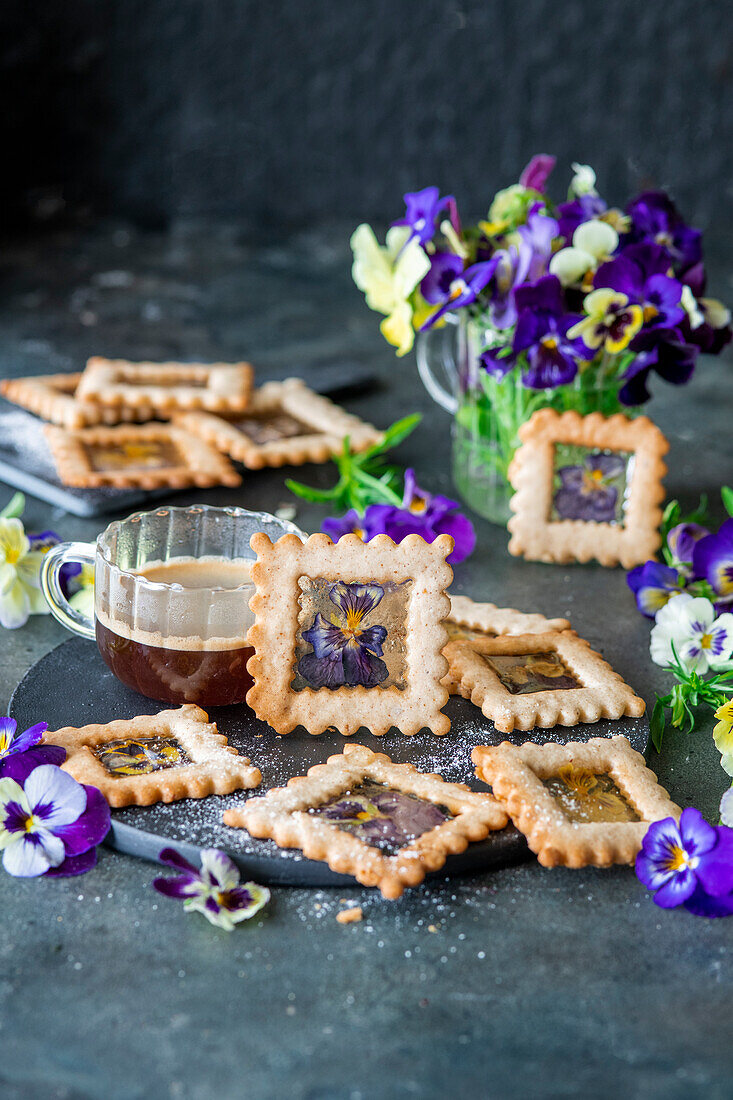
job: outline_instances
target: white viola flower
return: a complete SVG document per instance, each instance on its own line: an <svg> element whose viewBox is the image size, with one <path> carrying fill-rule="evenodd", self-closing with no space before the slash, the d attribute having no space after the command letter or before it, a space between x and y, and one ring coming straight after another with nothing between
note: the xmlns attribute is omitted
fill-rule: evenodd
<svg viewBox="0 0 733 1100"><path fill-rule="evenodd" d="M731 312L723 303L716 299L706 298L703 297L698 300L698 306L700 307L704 320L716 329L720 329L730 324L731 320Z"/></svg>
<svg viewBox="0 0 733 1100"><path fill-rule="evenodd" d="M578 197L582 195L596 195L596 173L590 165L573 162L571 166L573 170L574 174L569 185L570 197Z"/></svg>
<svg viewBox="0 0 733 1100"><path fill-rule="evenodd" d="M40 587L40 570L44 552L33 548L20 520L16 518L0 518L0 625L7 629L15 629L24 625L30 614L40 614L49 613L49 609Z"/></svg>
<svg viewBox="0 0 733 1100"><path fill-rule="evenodd" d="M728 827L733 827L733 787L727 790L723 795L720 802L720 819L722 824Z"/></svg>
<svg viewBox="0 0 733 1100"><path fill-rule="evenodd" d="M549 271L558 278L563 286L570 286L581 282L588 273L594 271L613 254L618 245L619 239L618 234L612 226L599 220L590 220L579 225L573 234L572 245L556 253L550 261Z"/></svg>
<svg viewBox="0 0 733 1100"><path fill-rule="evenodd" d="M431 263L409 226L392 226L387 233L385 246L380 246L370 225L362 224L353 232L350 243L353 253L352 277L358 288L364 292L368 307L387 316L380 326L383 335L387 341L397 348L397 354L402 357L414 344L413 309L408 299L430 269Z"/></svg>
<svg viewBox="0 0 733 1100"><path fill-rule="evenodd" d="M686 670L704 674L709 668L730 660L733 653L733 614L726 613L716 618L714 607L708 599L701 597L694 598L687 593L682 593L673 597L659 610L651 633L650 652L653 661L663 667L672 667L676 658Z"/></svg>

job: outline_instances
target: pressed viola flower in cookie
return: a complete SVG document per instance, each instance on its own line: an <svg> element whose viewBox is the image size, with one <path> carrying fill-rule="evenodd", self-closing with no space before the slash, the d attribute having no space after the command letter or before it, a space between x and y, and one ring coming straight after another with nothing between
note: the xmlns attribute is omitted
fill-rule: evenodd
<svg viewBox="0 0 733 1100"><path fill-rule="evenodd" d="M143 406L153 410L155 416L169 417L174 410L204 409L209 411L235 414L248 408L253 382L253 369L249 363L216 363L134 362L93 357L88 361L75 395L80 399L108 407L138 408Z"/></svg>
<svg viewBox="0 0 733 1100"><path fill-rule="evenodd" d="M292 378L282 382L271 382L254 391L246 411L240 418L232 420L202 412L185 413L176 417L177 424L251 469L327 461L343 450L344 440L348 436L350 450L356 454L381 441L382 433L369 424L350 414L326 398L313 392L299 379Z"/></svg>
<svg viewBox="0 0 733 1100"><path fill-rule="evenodd" d="M149 489L162 487L183 488L190 486L239 485L242 479L227 459L212 447L178 427L165 424L146 424L137 426L126 425L69 431L55 426L46 426L45 431L60 479L67 485L90 488L108 487L117 488L139 487Z"/></svg>
<svg viewBox="0 0 733 1100"><path fill-rule="evenodd" d="M394 727L409 735L426 727L441 735L450 729L450 721L441 711L449 696L441 681L448 669L440 650L448 638L442 622L450 606L444 592L453 575L446 561L454 540L443 534L430 544L413 533L397 545L384 534L365 544L356 534L345 535L335 544L324 534L313 535L304 542L290 534L273 544L265 534L255 534L250 542L258 557L250 572L257 591L250 604L257 618L246 639L256 652L247 665L255 683L246 696L250 708L282 735L301 725L313 735L334 727L347 736L364 727L379 735Z"/></svg>
<svg viewBox="0 0 733 1100"><path fill-rule="evenodd" d="M570 628L569 620L562 618L549 619L538 613L525 613L509 608L501 608L494 604L476 602L468 597L449 594L451 602L451 611L444 624L448 632L450 640L480 638L489 636L543 633L550 631L562 631Z"/></svg>
<svg viewBox="0 0 733 1100"><path fill-rule="evenodd" d="M667 817L678 818L681 812L624 736L563 744L525 744L517 746L504 742L498 746L479 746L471 753L478 777L488 784L543 866L601 866L632 862L640 848L649 824Z"/></svg>
<svg viewBox="0 0 733 1100"><path fill-rule="evenodd" d="M628 569L654 555L660 544L661 504L664 498L662 479L667 470L662 457L669 447L662 433L645 417L632 420L620 414L607 418L596 412L584 417L574 412L560 414L551 409L541 409L518 430L521 442L508 473L515 492L510 504L513 514L507 526L511 534L509 552L532 560L558 562L598 560L603 565L621 564Z"/></svg>
<svg viewBox="0 0 733 1100"><path fill-rule="evenodd" d="M227 743L203 710L191 703L174 710L163 711L156 715L89 725L80 728L68 727L45 733L44 743L61 746L68 753L63 768L81 782L88 782L99 788L111 806L146 805L160 801L169 802L184 798L199 798L258 786L262 778L259 770Z"/></svg>
<svg viewBox="0 0 733 1100"><path fill-rule="evenodd" d="M326 861L333 870L354 876L363 885L379 887L384 897L398 898L406 887L419 884L428 872L440 869L448 855L464 851L470 842L484 839L490 832L505 827L508 818L491 795L471 792L464 785L447 783L438 775L421 773L410 764L394 764L386 754L376 754L364 746L348 744L342 755L331 756L326 763L310 768L307 775L290 779L286 787L272 789L263 797L248 800L243 806L225 811L223 818L226 825L245 828L254 837L270 837L281 847L299 848L310 859Z"/></svg>
<svg viewBox="0 0 733 1100"><path fill-rule="evenodd" d="M450 666L446 680L452 691L472 700L502 733L508 733L515 729L527 730L539 726L547 728L560 724L569 726L601 719L644 714L645 704L599 654L574 632L569 631L454 639L445 646L444 653Z"/></svg>

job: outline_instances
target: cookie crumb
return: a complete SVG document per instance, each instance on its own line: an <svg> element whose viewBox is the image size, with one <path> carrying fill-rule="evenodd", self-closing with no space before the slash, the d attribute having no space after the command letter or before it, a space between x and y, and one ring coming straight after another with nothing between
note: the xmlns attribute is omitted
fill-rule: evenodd
<svg viewBox="0 0 733 1100"><path fill-rule="evenodd" d="M358 906L343 910L337 913L336 919L339 923L348 924L361 921L363 916L362 908Z"/></svg>

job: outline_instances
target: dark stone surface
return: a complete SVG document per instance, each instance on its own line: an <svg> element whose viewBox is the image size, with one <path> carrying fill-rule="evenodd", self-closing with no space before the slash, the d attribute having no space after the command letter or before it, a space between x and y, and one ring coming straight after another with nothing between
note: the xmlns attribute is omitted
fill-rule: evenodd
<svg viewBox="0 0 733 1100"><path fill-rule="evenodd" d="M47 218L69 205L133 218L150 227L182 215L213 215L302 224L330 217L395 219L402 192L435 183L456 195L465 217L483 215L494 190L513 181L534 151L555 152L562 160L555 195L563 196L572 159L595 164L604 194L621 203L642 185L672 185L689 217L727 237L733 227L728 158L733 135L732 58L728 0L707 0L692 7L686 0L616 0L608 5L586 0L450 0L355 0L340 4L314 0L79 0L5 0L0 13L0 145L6 157L0 183L0 218L15 219L20 209Z"/></svg>
<svg viewBox="0 0 733 1100"><path fill-rule="evenodd" d="M10 1100L126 1100L133 1098L342 1100L460 1095L505 1100L623 1095L661 1100L727 1100L733 1066L730 1038L731 925L656 909L630 869L543 870L534 862L447 882L436 880L389 904L368 890L278 889L267 912L228 936L151 891L154 866L102 850L98 867L81 880L20 882L0 875L1 1096ZM348 406L380 424L415 408L425 411L423 425L399 452L431 490L450 491L446 418L422 395L411 360L395 361L348 277L347 225L255 246L236 229L179 227L169 236L142 236L120 225L79 236L63 234L3 252L6 279L0 306L0 375L75 369L91 353L151 356L250 357L266 371L281 372L341 354L375 368L384 385ZM479 550L456 570L456 588L475 596L552 615L565 615L649 701L671 681L647 659L649 625L636 613L621 570L527 564L507 557L505 532L478 520ZM730 355L719 361L704 361L686 391L660 386L651 411L671 440L669 491L688 504L732 477ZM669 736L661 755L649 761L676 800L714 817L725 782L706 718L692 737ZM31 663L66 637L54 621L36 617L21 631L0 636L2 704ZM238 490L209 491L205 499L269 510L288 500L281 470L254 474ZM26 518L31 531L54 526L63 537L90 539L99 527L29 500ZM335 923L341 897L364 906L364 921L348 927ZM315 530L324 511L299 504L296 523ZM300 475L322 486L332 479L327 468L309 468ZM718 271L717 292L730 298L730 282Z"/></svg>

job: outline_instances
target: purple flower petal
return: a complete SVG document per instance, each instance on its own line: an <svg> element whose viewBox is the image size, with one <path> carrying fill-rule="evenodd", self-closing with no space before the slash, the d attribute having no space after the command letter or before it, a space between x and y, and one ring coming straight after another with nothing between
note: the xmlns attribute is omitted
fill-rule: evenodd
<svg viewBox="0 0 733 1100"><path fill-rule="evenodd" d="M680 592L680 575L673 567L651 561L634 568L627 574L627 583L634 594L639 609L643 615L653 619L659 609L667 603L671 596Z"/></svg>
<svg viewBox="0 0 733 1100"><path fill-rule="evenodd" d="M669 878L667 882L658 889L653 899L656 904L663 908L673 908L680 905L691 897L695 890L697 883L696 876L688 867L677 872Z"/></svg>
<svg viewBox="0 0 733 1100"><path fill-rule="evenodd" d="M384 594L383 588L377 584L346 584L340 582L331 586L329 596L331 600L341 611L345 617L351 616L359 621L368 615L380 602Z"/></svg>
<svg viewBox="0 0 733 1100"><path fill-rule="evenodd" d="M10 751L14 753L19 752L24 752L33 747L39 744L48 727L46 723L37 723L14 737ZM0 730L0 741L2 738L2 730Z"/></svg>
<svg viewBox="0 0 733 1100"><path fill-rule="evenodd" d="M470 519L462 513L456 512L443 517L435 523L436 537L440 534L449 534L454 540L454 549L446 559L449 564L455 564L464 560L472 553L475 547L477 538L475 529Z"/></svg>
<svg viewBox="0 0 733 1100"><path fill-rule="evenodd" d="M0 777L7 777L13 779L22 786L27 778L35 768L43 764L59 766L66 760L66 750L58 746L48 745L40 745L31 748L21 753L12 753L8 756L0 759Z"/></svg>
<svg viewBox="0 0 733 1100"><path fill-rule="evenodd" d="M162 894L171 898L182 899L198 896L202 893L202 884L198 875L175 875L166 877L156 877L152 884L155 889Z"/></svg>
<svg viewBox="0 0 733 1100"><path fill-rule="evenodd" d="M86 794L86 808L76 821L69 824L54 828L54 832L63 840L67 856L75 856L83 853L101 843L109 831L111 824L110 808L104 797L98 789L84 784L83 790Z"/></svg>
<svg viewBox="0 0 733 1100"><path fill-rule="evenodd" d="M717 842L714 847L701 857L695 871L698 881L707 894L717 897L733 893L733 829L718 825L715 829L717 836Z"/></svg>
<svg viewBox="0 0 733 1100"><path fill-rule="evenodd" d="M165 865L184 871L198 878L200 870L187 860L175 849L168 847L160 851L158 857L159 861Z"/></svg>
<svg viewBox="0 0 733 1100"><path fill-rule="evenodd" d="M374 687L386 680L389 674L386 664L379 658L360 645L347 646L342 652L344 682L345 686L355 686Z"/></svg>
<svg viewBox="0 0 733 1100"><path fill-rule="evenodd" d="M733 894L720 897L710 897L699 884L697 890L684 902L684 908L694 915L709 918L718 918L733 915Z"/></svg>
<svg viewBox="0 0 733 1100"><path fill-rule="evenodd" d="M97 859L97 852L95 846L88 850L77 855L68 857L58 866L47 871L45 877L69 877L79 875L85 873L95 866Z"/></svg>
<svg viewBox="0 0 733 1100"><path fill-rule="evenodd" d="M540 192L544 191L547 181L555 166L557 160L554 156L546 154L535 154L520 175L519 183L523 186Z"/></svg>
<svg viewBox="0 0 733 1100"><path fill-rule="evenodd" d="M693 548L693 568L695 575L709 581L716 593L723 596L733 594L733 518L725 521L716 534L711 534L699 540Z"/></svg>
<svg viewBox="0 0 733 1100"><path fill-rule="evenodd" d="M343 686L345 682L343 664L340 652L319 658L316 653L304 655L298 662L298 671L309 686L316 690L323 688L335 688Z"/></svg>
<svg viewBox="0 0 733 1100"><path fill-rule="evenodd" d="M716 828L708 823L703 817L699 810L693 807L688 807L682 813L679 824L679 829L683 847L690 856L701 856L715 848L718 842L718 834Z"/></svg>

